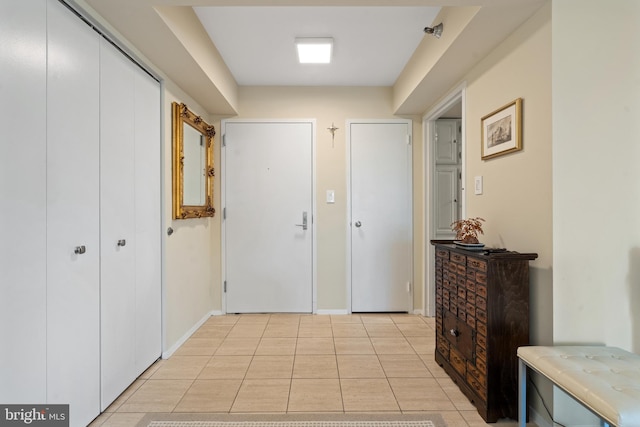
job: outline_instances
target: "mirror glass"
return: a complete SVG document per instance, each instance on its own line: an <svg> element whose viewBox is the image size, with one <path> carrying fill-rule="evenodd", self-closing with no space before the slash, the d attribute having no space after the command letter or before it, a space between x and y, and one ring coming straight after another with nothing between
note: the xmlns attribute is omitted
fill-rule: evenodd
<svg viewBox="0 0 640 427"><path fill-rule="evenodd" d="M183 123L183 150L184 154L183 167L183 204L192 206L205 204L206 178L206 153L204 135L186 123Z"/></svg>
<svg viewBox="0 0 640 427"><path fill-rule="evenodd" d="M214 175L213 160L213 138L215 134L214 126L209 125L200 117L196 115L184 104L173 103L173 194L174 198L173 209L174 219L197 218L214 215L215 211L213 207L213 179Z"/></svg>

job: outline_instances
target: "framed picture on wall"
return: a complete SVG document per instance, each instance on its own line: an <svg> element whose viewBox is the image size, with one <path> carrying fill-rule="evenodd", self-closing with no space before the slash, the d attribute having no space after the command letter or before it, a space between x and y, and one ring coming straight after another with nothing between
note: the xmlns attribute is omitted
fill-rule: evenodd
<svg viewBox="0 0 640 427"><path fill-rule="evenodd" d="M522 150L522 98L519 98L481 118L481 158L484 160L499 156L516 151Z"/></svg>

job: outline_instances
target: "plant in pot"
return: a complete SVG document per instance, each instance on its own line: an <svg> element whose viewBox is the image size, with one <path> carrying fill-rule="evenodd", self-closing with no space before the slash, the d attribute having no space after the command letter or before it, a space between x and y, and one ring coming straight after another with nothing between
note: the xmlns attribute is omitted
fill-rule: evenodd
<svg viewBox="0 0 640 427"><path fill-rule="evenodd" d="M478 238L478 234L484 234L482 228L482 224L485 220L479 217L473 217L475 218L461 219L451 223L452 231L456 232L455 241L460 243L476 245L480 244Z"/></svg>

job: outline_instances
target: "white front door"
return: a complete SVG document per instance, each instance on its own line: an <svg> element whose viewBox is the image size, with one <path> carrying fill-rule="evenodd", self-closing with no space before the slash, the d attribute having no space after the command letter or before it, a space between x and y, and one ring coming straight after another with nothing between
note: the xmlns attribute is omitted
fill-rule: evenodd
<svg viewBox="0 0 640 427"><path fill-rule="evenodd" d="M351 311L356 312L407 312L412 310L411 289L412 261L412 183L411 120L392 120L384 122L348 122L348 136L350 163L350 190L351 284Z"/></svg>
<svg viewBox="0 0 640 427"><path fill-rule="evenodd" d="M231 313L268 312L312 312L313 308L313 177L313 139L315 123L311 121L299 122L268 122L224 121L222 127L224 138L224 207L226 312Z"/></svg>

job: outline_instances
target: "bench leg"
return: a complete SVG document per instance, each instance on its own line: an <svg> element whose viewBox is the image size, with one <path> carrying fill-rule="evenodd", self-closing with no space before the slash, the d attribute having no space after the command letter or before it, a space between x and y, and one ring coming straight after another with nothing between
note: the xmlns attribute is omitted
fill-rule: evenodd
<svg viewBox="0 0 640 427"><path fill-rule="evenodd" d="M527 408L526 397L526 391L527 385L526 376L527 368L526 364L521 360L523 359L518 359L518 372L519 392L518 403L519 427L526 427L526 412Z"/></svg>

